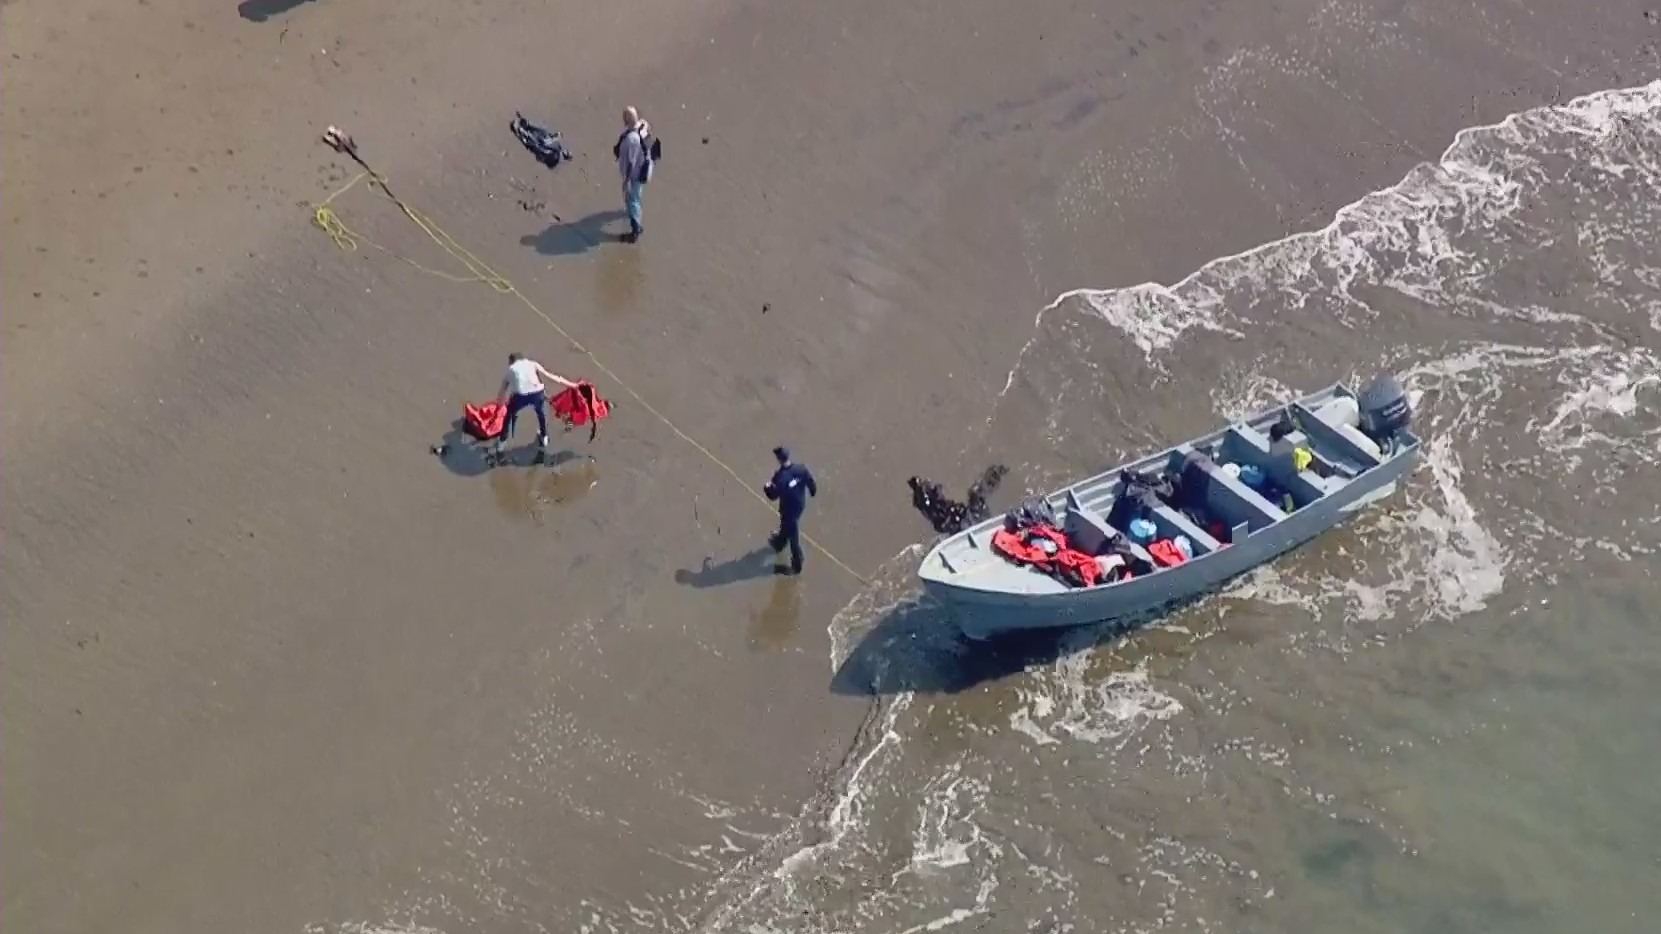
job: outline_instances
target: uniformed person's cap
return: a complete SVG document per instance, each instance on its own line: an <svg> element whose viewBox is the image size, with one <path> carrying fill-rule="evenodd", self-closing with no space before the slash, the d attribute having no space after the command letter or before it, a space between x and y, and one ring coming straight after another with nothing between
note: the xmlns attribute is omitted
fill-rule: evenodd
<svg viewBox="0 0 1661 934"><path fill-rule="evenodd" d="M780 463L784 463L790 461L790 453L787 447L781 446L773 448L773 454Z"/></svg>

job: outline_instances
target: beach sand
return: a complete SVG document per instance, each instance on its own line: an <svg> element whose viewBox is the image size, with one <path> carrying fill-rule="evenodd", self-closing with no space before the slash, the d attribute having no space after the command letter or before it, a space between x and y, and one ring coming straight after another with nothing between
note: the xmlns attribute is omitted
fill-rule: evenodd
<svg viewBox="0 0 1661 934"><path fill-rule="evenodd" d="M1318 2L775 4L625 0L586 10L532 2L242 4L14 0L4 5L3 204L3 580L3 928L22 932L284 932L403 915L453 931L573 930L599 917L670 931L695 925L722 879L820 797L877 705L831 694L827 624L861 582L817 552L801 580L773 579L759 547L773 519L750 492L771 472L770 447L789 443L823 486L806 528L859 575L928 533L906 504L905 477L920 472L961 488L988 463L1021 458L972 443L1042 307L1068 288L1176 279L1205 261L1309 226L1439 150L1457 129L1555 98L1638 80L1648 53L1636 6L1568 10ZM467 401L493 393L510 350L597 382L619 405L593 445L576 433L556 440L574 459L553 469L500 468L429 455ZM397 190L593 353L587 358L517 297L419 270L467 271L362 184L333 204L348 225L387 248L344 251L311 224L313 207L357 172L317 140L330 123L346 129ZM609 146L625 103L639 105L666 144L638 249L605 239L623 228ZM536 165L506 130L515 109L566 134L578 160L551 173Z"/></svg>

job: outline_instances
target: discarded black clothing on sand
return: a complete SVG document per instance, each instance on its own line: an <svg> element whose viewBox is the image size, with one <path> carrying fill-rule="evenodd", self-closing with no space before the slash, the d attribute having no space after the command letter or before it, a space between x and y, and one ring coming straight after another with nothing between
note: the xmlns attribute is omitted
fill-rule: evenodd
<svg viewBox="0 0 1661 934"><path fill-rule="evenodd" d="M952 534L989 516L987 498L996 489L1008 472L1008 468L1002 465L994 465L987 468L976 482L969 487L965 501L961 502L951 499L944 494L941 484L916 476L909 478L908 483L911 489L913 506L926 517L937 533Z"/></svg>
<svg viewBox="0 0 1661 934"><path fill-rule="evenodd" d="M516 112L511 128L514 134L525 147L537 160L550 169L556 168L561 162L571 160L572 154L564 147L561 135L557 132L545 129L527 121L522 114Z"/></svg>

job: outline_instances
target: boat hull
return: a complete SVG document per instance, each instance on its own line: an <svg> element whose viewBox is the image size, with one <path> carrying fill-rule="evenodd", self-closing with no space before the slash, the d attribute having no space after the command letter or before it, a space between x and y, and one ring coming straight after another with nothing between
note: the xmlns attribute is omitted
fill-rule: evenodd
<svg viewBox="0 0 1661 934"><path fill-rule="evenodd" d="M949 616L968 638L980 640L1017 632L1062 628L1111 622L1130 622L1163 608L1199 597L1313 539L1390 493L1419 460L1417 447L1391 459L1329 495L1236 544L1199 560L1112 586L1039 594L1010 593L976 588L924 577L925 592L946 607Z"/></svg>

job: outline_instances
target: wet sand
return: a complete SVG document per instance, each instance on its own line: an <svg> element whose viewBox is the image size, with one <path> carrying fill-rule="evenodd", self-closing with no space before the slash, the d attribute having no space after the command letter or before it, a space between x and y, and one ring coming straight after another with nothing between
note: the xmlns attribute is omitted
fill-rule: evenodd
<svg viewBox="0 0 1661 934"><path fill-rule="evenodd" d="M755 551L771 517L715 463L602 379L623 406L593 447L570 435L562 446L596 461L486 473L427 455L467 400L492 392L510 349L575 375L600 376L540 318L481 284L445 282L368 248L345 254L309 224L310 210L352 170L315 141L324 125L342 124L408 200L493 265L712 456L760 483L774 443L791 443L824 484L809 531L862 573L927 533L905 506L904 477L923 472L960 487L999 453L969 445L1042 306L1069 287L1176 278L1204 261L1296 230L1438 150L1456 129L1558 96L1643 79L1650 51L1637 7L1534 13L1498 6L1443 12L1384 5L1174 3L1155 10L1038 5L625 3L579 14L528 3L383 7L319 0L245 20L223 2L112 10L20 0L4 6L4 192L3 549L4 927L33 931L293 931L404 914L448 930L564 930L586 922L677 929L694 924L719 879L822 792L875 705L830 692L826 623L859 586L820 555L800 582L775 582ZM647 241L632 251L599 236L620 229L609 151L619 105L639 103L669 149L647 199ZM347 223L421 265L462 272L390 206L360 188L338 203ZM516 146L505 126L516 108L567 133L580 159L549 175Z"/></svg>

